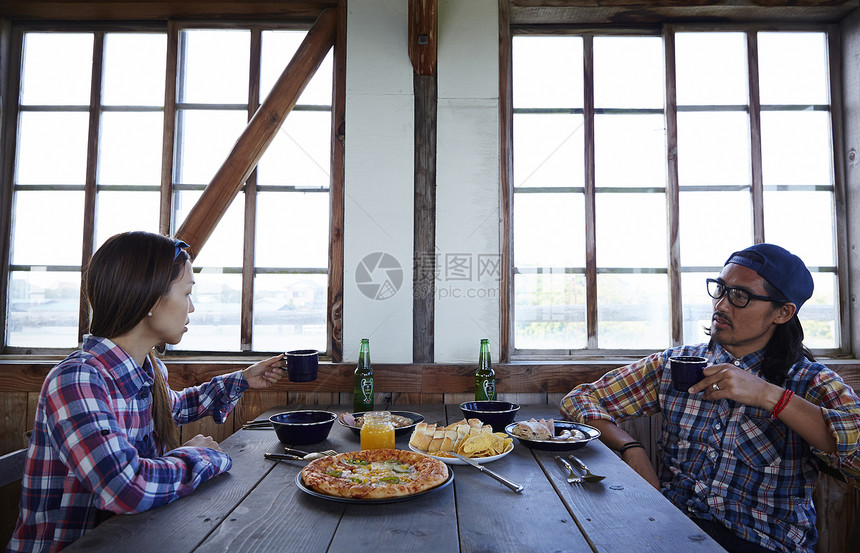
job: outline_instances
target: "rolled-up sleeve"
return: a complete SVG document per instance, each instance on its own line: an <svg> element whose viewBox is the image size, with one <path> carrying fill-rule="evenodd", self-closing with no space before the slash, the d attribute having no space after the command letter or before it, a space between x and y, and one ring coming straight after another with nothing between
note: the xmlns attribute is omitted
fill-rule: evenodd
<svg viewBox="0 0 860 553"><path fill-rule="evenodd" d="M663 354L657 353L631 364L611 370L595 382L579 385L564 397L561 403L561 413L567 419L582 422L593 420L607 420L617 423L639 416L646 416L659 412L658 393L660 376L665 359Z"/></svg>
<svg viewBox="0 0 860 553"><path fill-rule="evenodd" d="M830 453L813 449L816 456L833 468L840 471L845 478L853 482L855 486L860 485L860 401L852 389L845 384L837 374L829 370L820 372L813 380L804 398L819 406L825 421L836 441L836 452Z"/></svg>
<svg viewBox="0 0 860 553"><path fill-rule="evenodd" d="M170 391L173 404L173 415L178 424L184 424L211 415L215 423L223 423L235 407L243 392L248 389L249 385L242 371L238 371L215 377L208 382L198 386L186 388L180 391Z"/></svg>

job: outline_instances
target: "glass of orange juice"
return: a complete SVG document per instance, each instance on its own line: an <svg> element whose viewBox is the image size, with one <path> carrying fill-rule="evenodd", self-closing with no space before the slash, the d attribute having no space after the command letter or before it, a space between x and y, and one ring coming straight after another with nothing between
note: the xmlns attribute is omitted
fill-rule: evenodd
<svg viewBox="0 0 860 553"><path fill-rule="evenodd" d="M372 411L364 414L364 421L360 433L360 440L361 450L378 449L386 448L395 449L395 433L394 426L391 420L391 414L387 411Z"/></svg>

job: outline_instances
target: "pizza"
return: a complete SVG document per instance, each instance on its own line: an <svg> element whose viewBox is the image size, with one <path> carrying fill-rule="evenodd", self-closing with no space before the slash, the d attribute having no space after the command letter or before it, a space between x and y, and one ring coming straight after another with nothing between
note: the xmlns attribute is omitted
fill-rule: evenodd
<svg viewBox="0 0 860 553"><path fill-rule="evenodd" d="M443 462L416 452L392 449L377 449L343 453L314 460L302 469L302 478L306 486L318 492L338 497L360 499L380 499L410 496L433 488L445 482L449 475L447 466Z"/></svg>

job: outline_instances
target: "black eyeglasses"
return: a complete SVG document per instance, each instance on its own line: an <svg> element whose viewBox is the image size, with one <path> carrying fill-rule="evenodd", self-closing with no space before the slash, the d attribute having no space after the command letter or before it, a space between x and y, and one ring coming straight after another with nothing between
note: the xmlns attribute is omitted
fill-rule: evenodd
<svg viewBox="0 0 860 553"><path fill-rule="evenodd" d="M753 299L757 300L781 303L785 303L785 300L754 294L742 288L726 286L720 279L706 279L708 293L713 299L718 300L727 294L730 303L734 306L740 308L745 308Z"/></svg>

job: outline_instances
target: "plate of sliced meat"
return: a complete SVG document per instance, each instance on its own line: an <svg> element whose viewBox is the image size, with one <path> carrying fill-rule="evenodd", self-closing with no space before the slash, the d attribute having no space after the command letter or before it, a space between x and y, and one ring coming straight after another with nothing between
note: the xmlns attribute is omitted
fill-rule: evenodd
<svg viewBox="0 0 860 553"><path fill-rule="evenodd" d="M585 424L569 421L560 421L541 419L537 421L533 418L527 421L520 421L509 424L505 429L507 434L517 439L521 443L527 447L534 449L557 451L575 450L585 446L588 442L599 437L601 433L598 429Z"/></svg>
<svg viewBox="0 0 860 553"><path fill-rule="evenodd" d="M410 432L414 429L415 425L423 421L424 417L418 413L406 411L389 411L391 415L391 419L397 436ZM341 425L350 429L354 434L359 435L363 422L363 412L356 412L354 413L342 413L337 419Z"/></svg>

